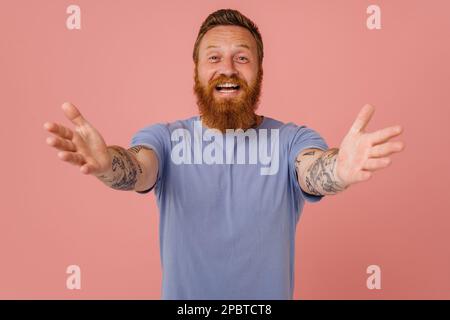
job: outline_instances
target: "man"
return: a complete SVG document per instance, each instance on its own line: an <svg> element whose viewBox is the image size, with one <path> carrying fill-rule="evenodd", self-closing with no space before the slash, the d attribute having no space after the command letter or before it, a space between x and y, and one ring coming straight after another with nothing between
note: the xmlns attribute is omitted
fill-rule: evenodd
<svg viewBox="0 0 450 320"><path fill-rule="evenodd" d="M403 142L389 140L401 133L401 126L393 126L370 133L364 131L374 111L372 106L366 105L361 110L339 148L329 148L320 135L312 129L290 123L285 124L269 117L255 114L261 92L263 51L262 38L255 24L236 10L217 10L208 16L200 29L193 51L195 82L194 88L200 115L171 123L161 123L147 126L134 135L129 149L116 146L107 146L101 135L80 113L77 108L69 103L63 105L64 112L75 126L74 131L59 124L48 122L43 126L55 136L47 138L47 143L61 151L57 155L63 160L80 167L81 173L94 175L111 188L146 193L154 188L160 212L160 251L163 270L162 299L292 299L294 283L294 250L296 225L305 201L317 202L325 195L335 194L358 182L368 180L374 171L388 166L391 160L388 156L403 149Z"/></svg>

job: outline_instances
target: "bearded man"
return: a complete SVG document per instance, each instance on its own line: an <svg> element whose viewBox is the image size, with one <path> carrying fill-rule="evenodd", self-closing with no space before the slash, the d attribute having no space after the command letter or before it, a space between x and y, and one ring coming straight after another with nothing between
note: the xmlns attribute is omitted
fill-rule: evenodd
<svg viewBox="0 0 450 320"><path fill-rule="evenodd" d="M294 286L294 251L296 226L305 201L316 202L326 195L336 194L359 182L368 180L374 171L388 166L391 161L390 154L401 151L404 146L401 141L389 141L403 130L399 125L365 133L365 128L375 109L370 105L364 105L338 149L330 148L317 132L305 126L282 122L256 113L259 101L263 76L263 41L257 26L237 10L223 9L210 14L201 26L193 50L194 74L194 91L200 113L189 118L169 123L152 124L136 132L128 149L118 146L107 146L99 132L82 116L77 108L69 103L63 104L63 111L75 127L74 131L58 123L46 122L44 128L55 135L46 139L49 145L58 149L60 158L79 167L82 173L93 175L109 187L119 190L132 190L144 194L154 189L160 213L160 252L163 272L162 299L292 299Z"/></svg>

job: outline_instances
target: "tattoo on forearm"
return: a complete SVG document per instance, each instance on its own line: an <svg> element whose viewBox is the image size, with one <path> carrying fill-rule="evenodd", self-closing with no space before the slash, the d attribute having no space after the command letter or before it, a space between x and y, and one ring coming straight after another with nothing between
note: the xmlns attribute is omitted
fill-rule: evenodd
<svg viewBox="0 0 450 320"><path fill-rule="evenodd" d="M121 190L133 190L138 179L138 174L142 174L142 169L139 163L131 154L137 154L141 148L139 146L131 148L127 150L121 147L117 146L108 146L113 152L111 167L112 173L107 175L102 175L98 177L102 181L109 186L114 189Z"/></svg>
<svg viewBox="0 0 450 320"><path fill-rule="evenodd" d="M333 148L326 151L310 165L305 174L305 183L307 188L306 192L316 195L324 195L337 193L347 188L343 186L335 175L336 173L335 169L339 148ZM303 155L307 155L311 152L308 152Z"/></svg>

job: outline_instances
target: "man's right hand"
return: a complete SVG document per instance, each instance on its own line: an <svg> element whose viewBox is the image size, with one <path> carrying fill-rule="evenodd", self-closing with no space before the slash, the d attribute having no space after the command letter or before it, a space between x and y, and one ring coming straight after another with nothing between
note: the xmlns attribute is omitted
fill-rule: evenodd
<svg viewBox="0 0 450 320"><path fill-rule="evenodd" d="M85 174L91 174L97 176L101 175L109 170L111 166L111 155L109 154L107 146L103 138L97 130L83 117L79 111L73 104L66 102L62 106L65 116L74 124L74 131L60 124L49 122L44 123L44 128L55 135L46 139L47 144L59 150L58 157L62 160L80 167L80 171Z"/></svg>

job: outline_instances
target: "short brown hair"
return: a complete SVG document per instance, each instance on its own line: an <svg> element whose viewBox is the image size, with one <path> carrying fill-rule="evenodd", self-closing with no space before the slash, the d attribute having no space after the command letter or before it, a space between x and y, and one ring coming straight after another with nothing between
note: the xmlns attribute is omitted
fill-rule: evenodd
<svg viewBox="0 0 450 320"><path fill-rule="evenodd" d="M224 25L233 25L243 27L250 31L255 39L256 40L259 64L262 65L263 57L263 41L257 26L248 18L236 10L230 9L220 9L210 14L201 25L194 47L193 54L193 59L196 65L198 63L199 45L201 40L207 31L217 26Z"/></svg>

